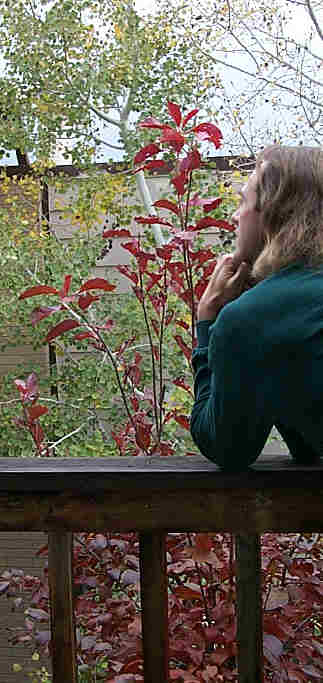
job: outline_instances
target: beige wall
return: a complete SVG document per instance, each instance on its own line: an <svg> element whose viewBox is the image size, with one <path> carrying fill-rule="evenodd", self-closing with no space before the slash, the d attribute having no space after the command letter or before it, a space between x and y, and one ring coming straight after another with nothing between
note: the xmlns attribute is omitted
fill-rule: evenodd
<svg viewBox="0 0 323 683"><path fill-rule="evenodd" d="M33 365L47 368L48 364L48 352L46 348L35 351L30 343L10 348L4 352L0 352L0 383L3 375L15 368L17 364L25 361ZM10 207L6 200L11 196L19 199L24 206L24 213L27 220L30 216L31 221L35 222L33 215L34 210L38 214L39 206L38 202L31 203L30 198L25 198L22 190L18 189L13 180L11 182L11 191L4 195L1 191L1 184L0 187L0 208L5 207L10 213ZM7 339L6 330L1 325L0 338L0 345ZM2 292L2 296L6 297L6 292ZM13 319L12 323L13 327L15 322Z"/></svg>

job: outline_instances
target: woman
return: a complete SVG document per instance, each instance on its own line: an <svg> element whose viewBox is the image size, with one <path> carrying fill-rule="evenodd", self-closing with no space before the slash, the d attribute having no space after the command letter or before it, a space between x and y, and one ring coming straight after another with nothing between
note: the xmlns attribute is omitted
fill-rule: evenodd
<svg viewBox="0 0 323 683"><path fill-rule="evenodd" d="M245 469L256 460L263 448L273 425L277 427L296 462L311 464L323 453L323 151L317 148L275 146L266 149L257 159L256 168L241 193L241 202L232 219L238 227L237 248L233 255L224 257L217 265L206 290L199 303L197 328L198 346L192 354L195 372L195 399L191 419L191 431L194 441L204 455L224 469L234 471ZM246 290L250 277L253 286Z"/></svg>

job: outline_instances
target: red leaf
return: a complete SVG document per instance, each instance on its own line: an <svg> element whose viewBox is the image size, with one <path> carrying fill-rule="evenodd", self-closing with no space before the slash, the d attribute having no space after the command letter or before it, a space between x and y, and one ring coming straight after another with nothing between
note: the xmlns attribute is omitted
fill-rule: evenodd
<svg viewBox="0 0 323 683"><path fill-rule="evenodd" d="M89 338L97 339L96 335L94 333L87 331L89 332L85 332L74 335L74 340L76 340L80 341L84 339Z"/></svg>
<svg viewBox="0 0 323 683"><path fill-rule="evenodd" d="M185 143L185 138L180 133L170 126L164 126L163 130L163 134L160 139L160 143L165 144L173 148L176 152L180 152Z"/></svg>
<svg viewBox="0 0 323 683"><path fill-rule="evenodd" d="M142 672L143 668L143 662L142 658L133 658L125 664L121 670L120 674L131 673L138 673Z"/></svg>
<svg viewBox="0 0 323 683"><path fill-rule="evenodd" d="M144 165L144 169L151 170L156 170L160 168L167 167L167 165L165 161L161 160L153 160Z"/></svg>
<svg viewBox="0 0 323 683"><path fill-rule="evenodd" d="M152 117L149 117L143 121L139 123L139 127L142 128L148 128L163 129L165 126L165 124L160 123L158 120Z"/></svg>
<svg viewBox="0 0 323 683"><path fill-rule="evenodd" d="M105 231L104 231L102 235L103 238L109 238L118 237L116 238L130 237L132 236L129 230L125 229L110 229Z"/></svg>
<svg viewBox="0 0 323 683"><path fill-rule="evenodd" d="M165 246L156 248L156 252L159 257L159 258L163 259L167 262L169 262L172 257L175 247L168 243Z"/></svg>
<svg viewBox="0 0 323 683"><path fill-rule="evenodd" d="M125 243L121 243L122 248L123 248L130 252L133 256L137 257L140 249L139 241L135 239L133 239L129 242Z"/></svg>
<svg viewBox="0 0 323 683"><path fill-rule="evenodd" d="M204 133L211 137L222 139L222 133L219 128L215 125L211 123L206 122L204 123L198 124L197 126L193 128L193 132L198 133Z"/></svg>
<svg viewBox="0 0 323 683"><path fill-rule="evenodd" d="M117 270L122 274L128 278L136 285L138 282L138 276L135 272L130 270L129 266L127 266L119 265L118 267L117 265Z"/></svg>
<svg viewBox="0 0 323 683"><path fill-rule="evenodd" d="M209 202L205 202L203 208L204 212L207 213L215 209L221 204L223 200L222 197L219 197L212 201L211 199Z"/></svg>
<svg viewBox="0 0 323 683"><path fill-rule="evenodd" d="M37 375L33 372L27 377L26 383L26 387L28 399L33 400L38 397L39 394L38 383Z"/></svg>
<svg viewBox="0 0 323 683"><path fill-rule="evenodd" d="M199 109L194 109L192 110L186 114L182 122L182 128L184 128L191 118L192 118L198 113Z"/></svg>
<svg viewBox="0 0 323 683"><path fill-rule="evenodd" d="M209 534L205 533L197 533L195 537L195 546L192 550L192 556L195 561L203 562L208 561L214 542L212 538Z"/></svg>
<svg viewBox="0 0 323 683"><path fill-rule="evenodd" d="M44 433L40 424L37 420L36 422L32 422L29 426L30 431L38 447L44 446L43 442L44 438Z"/></svg>
<svg viewBox="0 0 323 683"><path fill-rule="evenodd" d="M174 214L179 215L180 211L176 204L175 203L165 199L161 199L154 202L154 206L157 208L162 208L167 209L173 212Z"/></svg>
<svg viewBox="0 0 323 683"><path fill-rule="evenodd" d="M181 426L187 430L189 431L190 429L190 423L187 417L183 415L181 415L175 414L174 417L175 421Z"/></svg>
<svg viewBox="0 0 323 683"><path fill-rule="evenodd" d="M139 151L134 158L134 164L137 164L142 162L146 160L147 158L159 153L161 151L159 147L154 143L150 143Z"/></svg>
<svg viewBox="0 0 323 683"><path fill-rule="evenodd" d="M115 323L114 320L110 319L107 319L103 326L105 330L110 330L114 327Z"/></svg>
<svg viewBox="0 0 323 683"><path fill-rule="evenodd" d="M50 286L44 285L38 285L25 290L19 297L19 299L23 299L34 296L42 294L59 294L58 290Z"/></svg>
<svg viewBox="0 0 323 683"><path fill-rule="evenodd" d="M190 254L192 262L195 264L195 260L199 262L195 265L195 267L199 267L201 266L209 260L212 259L213 262L215 262L216 255L209 249L201 249L199 250Z"/></svg>
<svg viewBox="0 0 323 683"><path fill-rule="evenodd" d="M177 126L180 126L182 118L181 111L179 107L176 103L168 102L167 104L168 112L175 122Z"/></svg>
<svg viewBox="0 0 323 683"><path fill-rule="evenodd" d="M110 283L106 280L102 278L93 278L84 283L81 287L79 291L81 292L93 289L101 289L105 291L113 291L116 287L117 286Z"/></svg>
<svg viewBox="0 0 323 683"><path fill-rule="evenodd" d="M173 227L174 226L170 223L165 220L167 219L160 218L156 216L153 216L143 217L138 216L134 219L137 223L142 224L147 224L151 225L156 224L164 225L169 227Z"/></svg>
<svg viewBox="0 0 323 683"><path fill-rule="evenodd" d="M196 133L197 140L201 141L212 142L215 146L218 150L221 146L221 138L218 136L211 136L207 134L209 133L203 132L200 132Z"/></svg>
<svg viewBox="0 0 323 683"><path fill-rule="evenodd" d="M55 307L38 307L33 310L31 316L31 322L33 326L37 324L39 321L55 312L61 310L61 306L57 306Z"/></svg>
<svg viewBox="0 0 323 683"><path fill-rule="evenodd" d="M174 338L177 343L183 352L188 361L192 360L191 359L191 350L186 344L180 335L175 335Z"/></svg>
<svg viewBox="0 0 323 683"><path fill-rule="evenodd" d="M55 326L49 331L46 337L46 341L49 342L67 331L74 329L76 327L80 326L80 322L79 324L76 320L70 319L66 319Z"/></svg>
<svg viewBox="0 0 323 683"><path fill-rule="evenodd" d="M38 384L38 380L36 374L33 372L28 376L26 381L18 379L14 380L14 384L15 384L24 401L35 401L38 397L39 393Z"/></svg>
<svg viewBox="0 0 323 683"><path fill-rule="evenodd" d="M65 276L64 283L62 288L60 292L60 296L63 298L67 296L69 291L72 278L71 274L67 276Z"/></svg>
<svg viewBox="0 0 323 683"><path fill-rule="evenodd" d="M139 423L136 427L136 442L140 449L146 450L149 448L151 437L150 438L151 425L147 426L141 423Z"/></svg>
<svg viewBox="0 0 323 683"><path fill-rule="evenodd" d="M201 594L199 586L192 583L190 588L190 584L185 584L187 585L177 586L173 591L176 596L182 599L189 600L197 599L200 600L201 598Z"/></svg>
<svg viewBox="0 0 323 683"><path fill-rule="evenodd" d="M183 389L192 395L192 391L190 386L186 383L184 379L180 377L177 378L173 380L173 384L178 387Z"/></svg>
<svg viewBox="0 0 323 683"><path fill-rule="evenodd" d="M137 398L132 396L131 398L130 396L130 401L132 406L135 412L139 410L139 402Z"/></svg>
<svg viewBox="0 0 323 683"><path fill-rule="evenodd" d="M171 182L175 187L179 195L183 195L185 192L185 187L188 181L187 174L184 170L182 172L173 178L172 178Z"/></svg>
<svg viewBox="0 0 323 683"><path fill-rule="evenodd" d="M31 421L38 419L41 415L48 413L48 408L45 406L40 405L36 405L29 408L28 409L28 414Z"/></svg>
<svg viewBox="0 0 323 683"><path fill-rule="evenodd" d="M153 318L151 318L151 324L155 333L157 337L158 338L159 338L160 332L160 328L159 324L157 320Z"/></svg>
<svg viewBox="0 0 323 683"><path fill-rule="evenodd" d="M21 394L25 394L26 392L26 383L22 380L16 379L15 381L14 379L14 384L15 384L18 390Z"/></svg>
<svg viewBox="0 0 323 683"><path fill-rule="evenodd" d="M189 324L182 320L176 320L176 324L183 328L183 329L188 330L189 328Z"/></svg>
<svg viewBox="0 0 323 683"><path fill-rule="evenodd" d="M157 345L153 345L152 348L153 354L156 361L159 361L160 356L159 351L159 349Z"/></svg>
<svg viewBox="0 0 323 683"><path fill-rule="evenodd" d="M162 273L151 273L147 271L147 275L149 275L150 279L146 286L146 290L147 294L156 284L158 284L163 275Z"/></svg>
<svg viewBox="0 0 323 683"><path fill-rule="evenodd" d="M230 231L234 231L235 227L226 221L220 219L216 219L211 217L204 217L192 228L194 231L210 227L218 227L218 228Z"/></svg>
<svg viewBox="0 0 323 683"><path fill-rule="evenodd" d="M180 164L180 171L189 171L200 168L201 164L201 156L198 150L194 149L193 151L189 152L185 158L183 158Z"/></svg>
<svg viewBox="0 0 323 683"><path fill-rule="evenodd" d="M168 326L172 321L174 317L175 313L174 309L173 311L169 311L166 316L165 321L165 326Z"/></svg>
<svg viewBox="0 0 323 683"><path fill-rule="evenodd" d="M78 302L79 308L80 306L81 310L85 310L95 301L100 299L100 296L94 296L88 292L84 293L86 294L80 296Z"/></svg>
<svg viewBox="0 0 323 683"><path fill-rule="evenodd" d="M199 300L202 296L207 288L208 282L203 278L195 285L194 289L194 293L195 297ZM212 267L212 271L213 273L213 269Z"/></svg>

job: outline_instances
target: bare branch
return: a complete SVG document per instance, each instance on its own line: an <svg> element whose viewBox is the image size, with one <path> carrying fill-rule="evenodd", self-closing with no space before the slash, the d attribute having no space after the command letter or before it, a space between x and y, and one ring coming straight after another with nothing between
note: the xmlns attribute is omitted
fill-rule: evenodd
<svg viewBox="0 0 323 683"><path fill-rule="evenodd" d="M121 125L119 121L102 112L92 105L89 106L90 110L94 113L100 118L110 124L114 125L120 129Z"/></svg>
<svg viewBox="0 0 323 683"><path fill-rule="evenodd" d="M205 52L201 47L199 43L195 43L195 40L194 43L199 51L205 56L206 56L212 61L216 64L221 64L226 67L230 69L234 70L250 77L253 79L257 79L266 83L271 87L273 87L273 81L259 74L254 73L242 68L215 57L210 53ZM299 91L288 86L284 85L279 81L275 82L275 86L279 89L286 91L295 96L301 97ZM306 95L302 95L304 101L306 101L311 104L320 109L323 109L323 102L315 101L310 97Z"/></svg>
<svg viewBox="0 0 323 683"><path fill-rule="evenodd" d="M117 150L124 151L124 147L112 144L113 143L109 143L101 139L94 137L94 142L98 144L107 146L108 147Z"/></svg>
<svg viewBox="0 0 323 683"><path fill-rule="evenodd" d="M317 32L321 40L323 41L323 33L321 29L316 16L312 7L310 0L306 0L306 5L308 9L310 16L313 22Z"/></svg>

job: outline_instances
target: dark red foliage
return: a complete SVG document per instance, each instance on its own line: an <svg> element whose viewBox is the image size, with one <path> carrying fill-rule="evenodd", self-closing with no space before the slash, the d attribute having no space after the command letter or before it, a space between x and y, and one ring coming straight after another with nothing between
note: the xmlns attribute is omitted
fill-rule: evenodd
<svg viewBox="0 0 323 683"><path fill-rule="evenodd" d="M170 661L171 680L198 683L237 681L236 659L235 582L233 573L232 538L227 534L189 534L177 533L167 536L167 564L169 599ZM93 667L100 657L108 657L109 667L104 679L107 683L129 675L141 677L143 671L140 610L139 605L139 569L138 540L135 534L104 534L94 533L74 535L74 558L75 610L77 625L77 650L79 663ZM304 602L290 596L290 588L301 590L308 577L308 569L302 578L285 572L286 549L293 562L305 560L311 567L310 575L322 582L321 540L317 533L311 556L304 557L297 534L282 536L267 534L263 539L264 647L265 659L265 682L296 681L307 683L323 680L323 638L320 625L323 617L322 602L312 593ZM41 578L26 575L20 570L10 570L3 573L0 584L0 593L9 597L14 609L25 610L25 599L32 598L25 615L25 628L13 629L10 642L31 646L48 656L50 645L47 571ZM48 549L45 545L40 551L45 557ZM273 594L271 603L267 596Z"/></svg>

